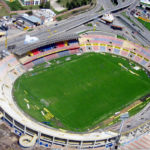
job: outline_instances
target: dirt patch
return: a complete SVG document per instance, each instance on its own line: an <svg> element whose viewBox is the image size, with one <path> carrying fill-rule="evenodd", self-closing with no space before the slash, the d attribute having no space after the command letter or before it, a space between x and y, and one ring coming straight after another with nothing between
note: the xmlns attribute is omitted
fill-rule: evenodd
<svg viewBox="0 0 150 150"><path fill-rule="evenodd" d="M20 137L15 134L14 135L14 131L13 133L14 129L9 127L8 125L2 122L0 122L0 150L47 150L51 148L48 148L42 147L37 144L33 147L31 148L27 148L25 149L20 147L18 142L19 138Z"/></svg>
<svg viewBox="0 0 150 150"><path fill-rule="evenodd" d="M123 113L127 112L132 108L137 105L142 103L141 100L138 100L136 101L127 107L121 110L120 113L115 116L113 116L103 122L105 126L106 125L110 123L116 118L117 118Z"/></svg>
<svg viewBox="0 0 150 150"><path fill-rule="evenodd" d="M51 0L50 3L53 8L57 11L60 12L58 11L62 11L66 9L67 8L62 7L61 5L57 3L57 0Z"/></svg>
<svg viewBox="0 0 150 150"><path fill-rule="evenodd" d="M90 130L90 132L98 129L102 127L105 127L112 123L115 119L120 117L121 114L127 112L132 108L142 103L142 101L140 100L138 100L136 101L127 107L126 107L120 111L117 115L112 116L98 124L97 126Z"/></svg>

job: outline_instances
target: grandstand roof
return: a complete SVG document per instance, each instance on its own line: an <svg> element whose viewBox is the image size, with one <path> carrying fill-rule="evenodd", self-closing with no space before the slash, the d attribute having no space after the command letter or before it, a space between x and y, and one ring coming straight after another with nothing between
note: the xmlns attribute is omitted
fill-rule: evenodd
<svg viewBox="0 0 150 150"><path fill-rule="evenodd" d="M59 36L61 35L56 35L56 36L50 39L42 40L41 40L37 43L35 43L23 45L21 47L17 47L13 50L12 51L13 53L20 56L27 53L27 52L35 49L46 45L51 44L62 41L67 40L77 39L80 37L76 34L66 34L64 35L63 35Z"/></svg>

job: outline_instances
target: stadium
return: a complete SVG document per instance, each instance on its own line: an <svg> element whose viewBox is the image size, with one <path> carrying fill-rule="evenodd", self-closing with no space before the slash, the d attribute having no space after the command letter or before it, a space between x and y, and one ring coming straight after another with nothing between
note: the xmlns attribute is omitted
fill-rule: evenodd
<svg viewBox="0 0 150 150"><path fill-rule="evenodd" d="M129 111L135 108L131 105L141 98L144 101L149 100L150 88L150 80L149 76L150 68L150 50L131 42L113 37L95 34L82 34L80 35L67 35L62 38L57 38L52 41L46 41L36 44L31 47L26 47L16 50L1 60L0 65L0 84L1 88L0 99L1 103L0 108L2 120L6 122L13 128L15 133L20 136L19 142L22 147L31 147L37 143L45 147L65 147L69 149L85 149L89 148L98 149L103 149L108 145L113 145L119 134L108 129L103 130L104 125L111 125L112 121L111 119L117 111L117 119L123 110ZM149 129L149 122L144 122L140 127L141 131L137 125L137 127L125 133L122 138L122 147L125 148L126 144L133 140L135 134L147 136L146 133ZM106 120L110 120L107 124L103 124ZM141 105L141 101L137 104Z"/></svg>

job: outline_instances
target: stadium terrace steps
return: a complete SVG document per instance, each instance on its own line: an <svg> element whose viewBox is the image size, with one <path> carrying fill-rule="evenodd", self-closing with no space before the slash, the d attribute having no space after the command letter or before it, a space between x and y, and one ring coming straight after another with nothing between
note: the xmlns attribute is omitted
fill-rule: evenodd
<svg viewBox="0 0 150 150"><path fill-rule="evenodd" d="M101 52L106 52L118 55L120 55L127 58L132 60L138 63L147 69L150 70L150 49L147 49L140 46L140 45L119 39L118 39L114 37L110 37L101 35L97 35L91 34L93 35L81 35L81 38L79 39L80 45L81 48L85 50L84 51L88 52L92 51Z"/></svg>
<svg viewBox="0 0 150 150"><path fill-rule="evenodd" d="M45 56L45 60L47 61L58 58L59 57L57 53L51 55Z"/></svg>
<svg viewBox="0 0 150 150"><path fill-rule="evenodd" d="M127 57L129 53L129 52L124 49L121 51L121 55L125 57Z"/></svg>
<svg viewBox="0 0 150 150"><path fill-rule="evenodd" d="M142 60L142 58L138 56L135 56L134 61L138 63Z"/></svg>
<svg viewBox="0 0 150 150"><path fill-rule="evenodd" d="M113 44L113 45L121 47L123 44L123 40L115 38L115 37L106 36L102 35L96 35L92 34L94 35L84 35L80 37L83 37L89 40L91 43L97 41L99 43L109 44Z"/></svg>
<svg viewBox="0 0 150 150"><path fill-rule="evenodd" d="M24 65L24 68L28 70L29 69L33 67L34 65L34 63L32 62L29 63Z"/></svg>
<svg viewBox="0 0 150 150"><path fill-rule="evenodd" d="M106 52L106 47L104 46L100 46L100 52Z"/></svg>
<svg viewBox="0 0 150 150"><path fill-rule="evenodd" d="M47 49L42 51L42 48L41 48L40 49L41 52L29 57L26 56L25 58L21 59L21 63L25 65L26 64L33 61L34 64L38 64L52 59L65 56L72 54L74 54L80 52L79 47L82 49L82 52L93 52L91 51L100 52L106 52L122 56L132 60L147 68L148 69L149 69L150 49L146 49L136 44L130 42L126 41L112 37L100 35L81 35L80 39L79 40L79 44L77 40L74 40L62 42L56 44L52 44L49 46L47 46L43 47L43 49ZM45 58L40 60L40 58ZM55 55L53 54L57 54L57 56ZM27 68L30 66L28 65L27 64L28 67ZM34 60L38 59L37 60L37 61ZM130 49L129 47L130 45Z"/></svg>
<svg viewBox="0 0 150 150"><path fill-rule="evenodd" d="M148 150L150 147L150 134L146 134L146 135L141 136L137 138L135 138L135 139L120 147L121 150L138 150L139 149L144 150Z"/></svg>
<svg viewBox="0 0 150 150"><path fill-rule="evenodd" d="M114 53L118 55L120 54L120 49L114 48Z"/></svg>
<svg viewBox="0 0 150 150"><path fill-rule="evenodd" d="M144 59L139 63L143 66L145 66L148 62Z"/></svg>
<svg viewBox="0 0 150 150"><path fill-rule="evenodd" d="M59 57L62 57L70 55L70 53L67 49L66 51L58 52Z"/></svg>
<svg viewBox="0 0 150 150"><path fill-rule="evenodd" d="M13 67L14 69L18 64L19 66L19 63L13 54L10 55L6 57L6 58L1 61L0 66L0 78L3 78L6 74L9 70L10 71Z"/></svg>
<svg viewBox="0 0 150 150"><path fill-rule="evenodd" d="M37 59L31 62L35 63L34 64L34 65L38 65L45 62L44 58L40 58L38 59Z"/></svg>
<svg viewBox="0 0 150 150"><path fill-rule="evenodd" d="M70 54L76 54L80 52L80 50L79 49L75 49L73 50L69 50Z"/></svg>
<svg viewBox="0 0 150 150"><path fill-rule="evenodd" d="M73 45L61 47L53 49L43 52L39 53L36 55L31 56L26 59L21 59L21 63L24 64L28 63L35 60L36 59L40 58L45 57L52 54L57 53L68 50L71 50L79 48L79 45L77 44L71 44Z"/></svg>

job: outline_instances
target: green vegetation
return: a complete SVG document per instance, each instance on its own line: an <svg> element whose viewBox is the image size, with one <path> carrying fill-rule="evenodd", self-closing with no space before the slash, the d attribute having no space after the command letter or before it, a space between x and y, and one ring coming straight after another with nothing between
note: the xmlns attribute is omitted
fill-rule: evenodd
<svg viewBox="0 0 150 150"><path fill-rule="evenodd" d="M133 23L134 23L133 19L132 21L130 17L126 15L126 12L122 12L121 14Z"/></svg>
<svg viewBox="0 0 150 150"><path fill-rule="evenodd" d="M17 15L17 13L11 13L10 15L11 17L15 15Z"/></svg>
<svg viewBox="0 0 150 150"><path fill-rule="evenodd" d="M6 0L5 2L6 2L9 7L10 7L11 11L25 10L32 9L30 10L35 9L39 9L39 6L38 5L30 6L22 6L18 0L16 0L12 2L10 2Z"/></svg>
<svg viewBox="0 0 150 150"><path fill-rule="evenodd" d="M40 4L40 8L50 9L50 2L48 0L46 3L42 3Z"/></svg>
<svg viewBox="0 0 150 150"><path fill-rule="evenodd" d="M80 14L84 12L88 9L90 9L94 7L96 3L96 0L90 0L92 1L91 4L92 5L86 5L83 7L77 8L79 9L75 9L71 8L74 10L66 11L70 9L66 8L65 10L59 12L57 11L51 6L51 9L58 15L59 15L58 17L57 15L56 20L59 21L67 18L75 15ZM72 2L75 3L75 1ZM59 14L62 14L61 16ZM59 0L57 1L60 2ZM63 14L61 13L65 13Z"/></svg>
<svg viewBox="0 0 150 150"><path fill-rule="evenodd" d="M134 70L133 68L136 64L130 62L124 58L108 54L87 53L80 56L73 55L68 57L72 57L70 61L66 61L66 57L60 58L56 60L51 60L51 66L47 68L42 64L36 67L33 72L28 72L23 75L15 82L14 89L14 95L19 106L22 109L28 114L37 120L41 122L50 122L50 125L57 128L61 128L74 131L84 131L95 126L122 109L141 97L149 93L150 93L150 79L147 75L142 69L138 70ZM128 68L128 71L118 64L121 63L124 67ZM136 74L131 73L130 70ZM47 119L49 115L51 118Z"/></svg>
<svg viewBox="0 0 150 150"><path fill-rule="evenodd" d="M126 38L120 35L117 35L117 38L125 40L128 40Z"/></svg>
<svg viewBox="0 0 150 150"><path fill-rule="evenodd" d="M34 30L35 29L29 29L26 31L30 32Z"/></svg>
<svg viewBox="0 0 150 150"><path fill-rule="evenodd" d="M139 3L142 4L142 5L150 7L150 4L145 3L141 2Z"/></svg>
<svg viewBox="0 0 150 150"><path fill-rule="evenodd" d="M72 10L71 9L79 7L85 5L89 4L93 1L91 0L75 0L77 1L73 0L58 0L57 2L61 4L62 6L67 8L68 10Z"/></svg>
<svg viewBox="0 0 150 150"><path fill-rule="evenodd" d="M69 15L67 14L62 15L55 18L57 19L55 20L60 21L69 17Z"/></svg>
<svg viewBox="0 0 150 150"><path fill-rule="evenodd" d="M86 7L84 8L80 8L79 10L75 10L69 11L61 15L56 17L56 20L59 21L67 18L71 16L76 14L76 15L83 12L88 8L90 7ZM59 15L60 13L59 11L59 13L57 12Z"/></svg>
<svg viewBox="0 0 150 150"><path fill-rule="evenodd" d="M86 25L92 27L93 26L92 23L89 23Z"/></svg>
<svg viewBox="0 0 150 150"><path fill-rule="evenodd" d="M137 18L139 22L141 22L150 32L150 22L147 22L142 20L138 18Z"/></svg>
<svg viewBox="0 0 150 150"><path fill-rule="evenodd" d="M12 2L6 1L5 1L8 5L12 11L23 10L25 10L25 8L20 4L18 0L16 0Z"/></svg>
<svg viewBox="0 0 150 150"><path fill-rule="evenodd" d="M150 97L148 98L143 102L135 107L128 111L129 113L129 115L130 117L136 114L142 110L150 101ZM117 117L116 119L115 117L110 125L114 124L120 121L120 117ZM103 126L101 127L107 127L105 126L107 125ZM108 126L109 126L109 125L108 124Z"/></svg>
<svg viewBox="0 0 150 150"><path fill-rule="evenodd" d="M9 14L5 7L0 3L0 17L4 16L8 16Z"/></svg>
<svg viewBox="0 0 150 150"><path fill-rule="evenodd" d="M27 6L23 6L24 9L29 10L35 9L39 9L39 5L35 5L29 6L31 5Z"/></svg>

